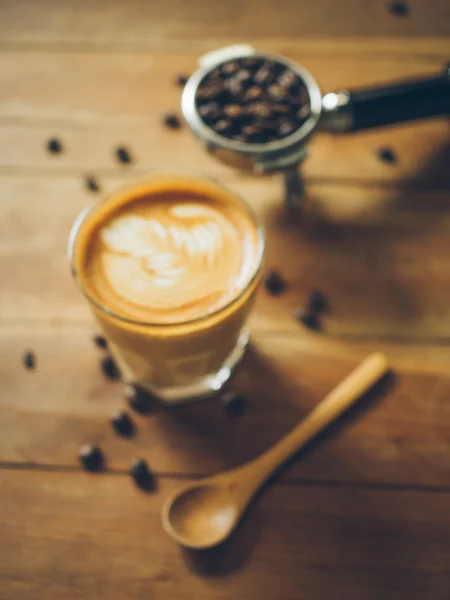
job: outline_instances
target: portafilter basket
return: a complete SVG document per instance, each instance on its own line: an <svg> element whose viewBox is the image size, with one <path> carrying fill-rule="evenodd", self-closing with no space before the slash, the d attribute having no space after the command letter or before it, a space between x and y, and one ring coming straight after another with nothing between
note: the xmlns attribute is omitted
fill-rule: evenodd
<svg viewBox="0 0 450 600"><path fill-rule="evenodd" d="M184 118L192 131L206 146L207 151L226 164L258 174L277 172L283 173L286 190L285 196L289 205L295 205L302 192L303 187L298 166L307 155L306 144L310 136L319 130L337 133L353 132L397 123L450 114L450 69L448 65L437 75L391 83L387 85L355 90L346 90L329 93L323 96L315 77L304 67L298 63L281 56L260 52L248 45L238 45L223 48L210 52L199 59L199 69L187 80L182 97L182 110ZM203 81L218 67L230 61L239 61L250 57L257 58L280 65L299 77L309 96L309 115L292 134L280 139L261 143L239 141L218 133L201 117L197 107L197 93Z"/></svg>

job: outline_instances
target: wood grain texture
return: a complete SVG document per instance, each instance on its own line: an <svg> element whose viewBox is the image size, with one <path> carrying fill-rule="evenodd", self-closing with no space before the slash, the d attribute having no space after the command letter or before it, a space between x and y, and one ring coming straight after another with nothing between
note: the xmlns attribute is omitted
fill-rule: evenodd
<svg viewBox="0 0 450 600"><path fill-rule="evenodd" d="M5 51L0 53L0 71L2 75L2 86L0 92L0 118L41 119L70 122L71 126L82 125L89 127L100 125L111 127L122 125L131 126L141 124L143 119L154 125L162 113L179 108L180 89L173 81L179 73L191 73L196 68L199 52L188 47L167 52L123 52L119 53L79 51ZM271 50L285 54L303 64L316 77L324 92L388 82L397 79L430 74L443 69L450 50L450 42L446 41L433 53L419 52L411 54L409 44L404 44L398 52L375 52L366 41L365 50L358 56L353 45L335 54L329 44L291 45L285 48L283 43L272 45ZM217 42L212 42L210 49L217 48Z"/></svg>
<svg viewBox="0 0 450 600"><path fill-rule="evenodd" d="M141 494L125 476L94 476L70 473L16 472L1 471L0 476L0 535L0 577L3 597L9 600L79 598L100 600L111 598L188 600L223 600L235 597L244 600L275 597L281 600L321 600L328 597L373 600L446 600L450 581L448 543L450 528L448 508L450 494L308 486L275 486L267 490L229 543L213 552L184 554L163 534L159 513L164 496L174 491L176 483L162 480L158 495Z"/></svg>
<svg viewBox="0 0 450 600"><path fill-rule="evenodd" d="M248 600L275 598L279 600L447 600L450 587L449 554L450 449L449 376L450 309L449 122L438 120L345 137L317 136L310 144L311 156L303 167L307 188L302 217L292 219L283 212L280 180L242 177L208 158L186 130L171 133L160 126L163 113L179 110L180 89L173 82L177 74L193 72L199 54L222 45L245 41L300 61L316 76L324 92L437 72L450 56L450 6L447 0L408 0L408 16L392 16L385 0L318 0L314 2L282 0L160 2L104 0L3 0L0 7L0 347L0 597L9 600L61 599ZM253 203L268 231L267 267L281 271L289 286L278 299L261 290L252 319L253 345L232 386L248 396L248 411L241 419L227 419L217 399L170 411L159 408L147 416L135 416L137 435L133 440L118 439L108 422L111 411L124 406L122 384L104 381L97 366L101 355L90 339L96 330L87 306L70 278L65 252L68 231L79 209L97 197L85 189L83 177L97 175L103 192L152 169L190 169L214 175ZM215 472L253 458L289 430L368 353L377 348L386 352L396 375L287 467L261 498L230 543L213 553L184 555L163 533L158 514L166 495L174 491L178 479ZM325 291L331 303L320 334L309 333L291 315L313 287ZM144 456L158 475L159 489L154 495L139 493L125 473L133 457ZM99 443L106 453L108 473L90 476L79 471L76 452L82 443ZM120 143L129 147L136 161L126 169L115 162L114 150ZM25 372L20 355L29 347L37 352L38 369ZM397 165L382 164L375 153L386 144L398 154ZM49 137L61 138L65 153L51 157L44 148Z"/></svg>
<svg viewBox="0 0 450 600"><path fill-rule="evenodd" d="M157 409L149 416L134 416L139 431L133 440L120 439L113 431L108 418L115 410L126 406L122 384L104 381L98 365L101 354L92 341L93 328L35 325L0 328L0 378L2 385L0 412L3 433L0 439L0 460L7 463L25 463L76 467L78 447L86 443L97 443L104 449L110 469L126 470L132 458L142 454L157 472L180 474L207 474L238 465L255 457L284 435L369 353L375 349L385 351L395 374L395 381L389 386L381 386L358 407L343 424L324 437L327 441L295 462L286 474L290 481L309 480L364 482L409 486L450 486L450 409L447 401L450 389L448 370L449 348L360 342L350 344L309 334L293 323L290 334L267 334L256 331L252 347L232 386L248 396L248 412L240 419L227 418L219 400L210 400L171 410ZM25 371L19 358L25 348L33 348L37 355L38 365L36 371Z"/></svg>
<svg viewBox="0 0 450 600"><path fill-rule="evenodd" d="M395 16L388 11L388 3L383 0L343 0L337 3L332 0L313 2L286 0L248 0L244 2L233 0L206 3L202 0L192 0L188 3L178 0L150 3L140 0L124 3L118 1L106 2L102 0L76 2L72 0L62 3L57 0L46 0L36 3L31 0L4 1L1 8L2 40L11 43L53 44L59 46L72 43L83 44L110 44L114 45L144 43L153 38L160 40L194 40L200 36L204 38L250 40L274 37L293 38L304 36L394 35L399 36L430 35L448 35L450 31L450 10L447 0L430 0L426 2L410 0L408 16Z"/></svg>

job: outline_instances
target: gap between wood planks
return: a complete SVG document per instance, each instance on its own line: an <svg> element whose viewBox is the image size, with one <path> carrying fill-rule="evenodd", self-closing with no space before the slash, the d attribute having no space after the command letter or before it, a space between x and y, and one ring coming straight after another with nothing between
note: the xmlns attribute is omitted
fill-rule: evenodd
<svg viewBox="0 0 450 600"><path fill-rule="evenodd" d="M273 485L291 487L289 486L312 487L322 487L354 488L364 490L419 492L436 493L450 493L450 486L443 486L420 484L371 483L367 482L346 481L326 479L319 480L304 478L291 477L288 475L281 480L277 480L275 484L269 480L266 485L269 486ZM21 471L33 471L55 473L84 473L83 469L70 465L59 465L43 464L27 462L17 462L0 461L0 470ZM193 481L208 476L205 472L196 474L190 473L163 472L154 471L158 478L177 481ZM125 469L110 468L100 473L94 473L91 477L108 476L124 476L129 477L129 472Z"/></svg>

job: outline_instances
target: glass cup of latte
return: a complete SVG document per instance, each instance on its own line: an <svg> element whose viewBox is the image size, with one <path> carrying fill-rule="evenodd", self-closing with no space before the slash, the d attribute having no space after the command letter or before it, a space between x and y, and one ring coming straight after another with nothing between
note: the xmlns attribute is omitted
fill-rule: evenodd
<svg viewBox="0 0 450 600"><path fill-rule="evenodd" d="M141 386L167 403L177 403L218 392L229 378L242 356L248 341L246 322L260 278L264 247L263 231L252 209L239 197L211 179L188 175L159 173L150 175L115 192L82 212L73 226L69 240L69 257L74 277L108 340L110 349L126 382Z"/></svg>

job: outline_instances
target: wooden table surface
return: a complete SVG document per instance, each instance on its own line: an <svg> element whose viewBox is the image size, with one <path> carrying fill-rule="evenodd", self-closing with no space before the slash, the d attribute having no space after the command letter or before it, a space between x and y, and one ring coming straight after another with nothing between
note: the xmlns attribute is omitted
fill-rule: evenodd
<svg viewBox="0 0 450 600"><path fill-rule="evenodd" d="M180 89L173 83L178 74L193 72L198 54L222 45L243 41L296 58L316 75L324 92L437 71L450 57L450 6L447 0L410 0L405 14L393 15L383 0L222 0L218 1L72 0L4 0L0 4L0 354L0 599L43 599L260 600L336 600L449 599L450 586L450 124L442 119L342 137L320 134L310 144L311 155L304 167L306 182L305 214L295 220L284 215L280 179L245 176L213 161L186 130L168 131L160 122L166 111L179 111ZM217 400L137 417L138 435L132 440L119 439L112 431L108 415L124 405L122 384L105 381L98 367L100 353L91 340L97 330L86 305L71 280L65 254L68 231L78 211L97 196L85 187L85 176L96 175L103 191L149 170L187 168L215 175L251 201L265 222L268 239L268 268L278 269L289 283L286 293L274 299L261 289L252 319L253 343L234 385L248 397L248 411L240 418L227 418ZM166 495L187 479L241 464L261 452L283 435L370 351L386 351L395 374L393 382L366 401L359 411L292 463L265 491L233 538L221 548L200 554L183 552L163 533L159 513ZM313 288L326 292L331 310L324 318L322 333L307 332L291 315ZM132 458L145 457L157 475L158 491L146 495L135 488L127 472ZM101 444L108 462L105 474L87 474L78 467L77 450L84 442ZM118 165L113 152L119 144L129 148L135 160L129 166ZM26 372L20 358L27 348L37 352L37 369ZM381 163L376 152L385 145L394 149L397 163ZM51 155L45 147L50 137L60 138L65 152Z"/></svg>

